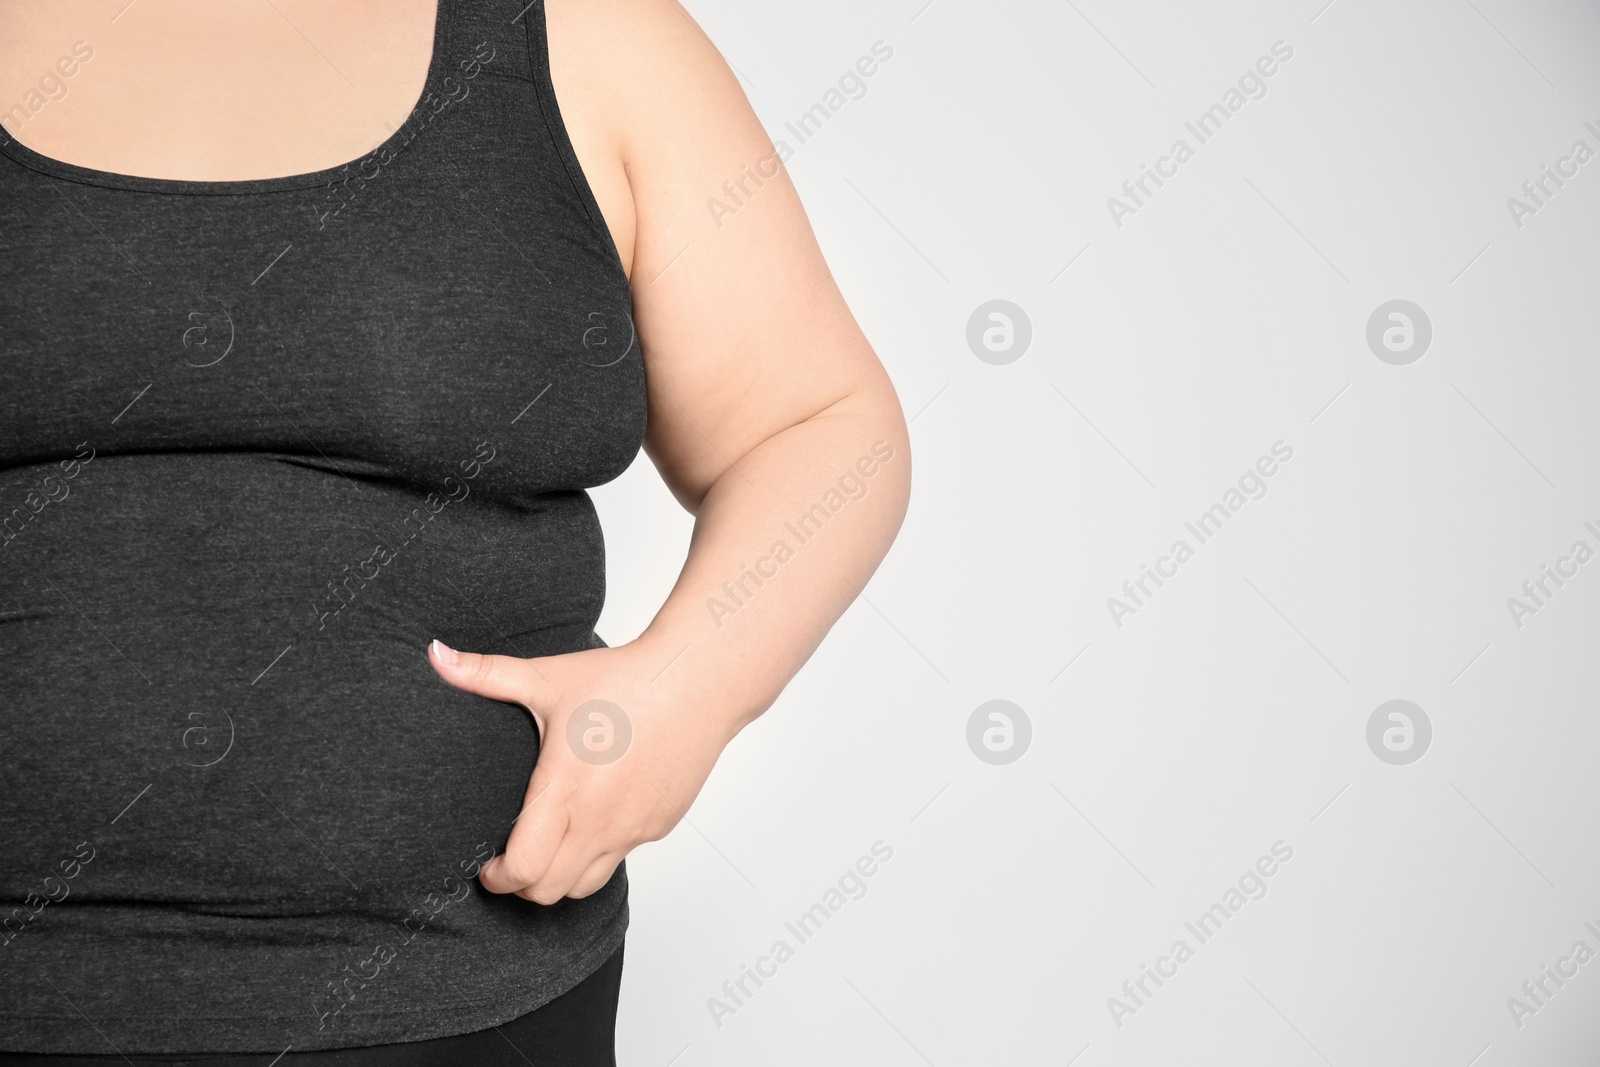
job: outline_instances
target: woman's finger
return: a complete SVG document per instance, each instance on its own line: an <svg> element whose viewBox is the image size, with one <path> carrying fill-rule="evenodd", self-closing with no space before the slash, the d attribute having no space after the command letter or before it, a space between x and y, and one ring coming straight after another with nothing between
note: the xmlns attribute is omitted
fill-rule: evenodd
<svg viewBox="0 0 1600 1067"><path fill-rule="evenodd" d="M460 652L435 639L429 646L429 661L442 678L459 689L506 703L520 704L535 714L542 728L542 719L536 708L547 683L532 660L518 657Z"/></svg>
<svg viewBox="0 0 1600 1067"><path fill-rule="evenodd" d="M544 875L557 854L569 824L569 814L564 796L558 796L551 787L554 781L548 776L541 776L536 769L522 812L514 824L503 854L488 862L479 873L480 884L493 893L514 893L533 885Z"/></svg>
<svg viewBox="0 0 1600 1067"><path fill-rule="evenodd" d="M583 840L577 835L569 833L565 837L560 848L543 875L525 890L521 895L539 904L552 904L570 895L578 880L587 870L595 858L590 841Z"/></svg>
<svg viewBox="0 0 1600 1067"><path fill-rule="evenodd" d="M620 853L611 852L605 854L593 861L568 892L567 896L575 899L590 896L608 884L624 856Z"/></svg>

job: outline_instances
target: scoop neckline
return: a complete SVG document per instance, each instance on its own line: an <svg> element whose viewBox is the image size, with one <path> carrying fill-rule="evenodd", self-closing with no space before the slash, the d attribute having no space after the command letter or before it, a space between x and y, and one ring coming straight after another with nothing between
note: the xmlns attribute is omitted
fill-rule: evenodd
<svg viewBox="0 0 1600 1067"><path fill-rule="evenodd" d="M0 145L0 152L24 167L59 178L86 184L138 192L202 195L237 195L287 191L326 185L339 179L347 169L387 149L392 149L404 139L413 115L427 100L446 63L452 20L450 16L452 0L436 0L432 44L422 87L402 122L380 144L345 162L319 170L289 175L245 179L215 180L182 179L135 175L81 166L39 152L21 143L9 130Z"/></svg>

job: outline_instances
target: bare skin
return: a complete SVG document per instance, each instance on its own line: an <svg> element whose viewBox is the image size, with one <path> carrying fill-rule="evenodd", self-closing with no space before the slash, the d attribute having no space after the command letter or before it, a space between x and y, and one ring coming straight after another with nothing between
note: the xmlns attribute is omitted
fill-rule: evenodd
<svg viewBox="0 0 1600 1067"><path fill-rule="evenodd" d="M548 0L552 76L575 149L634 285L635 317L650 385L647 453L674 495L696 518L689 555L675 588L643 635L612 648L530 660L429 647L429 661L447 684L529 709L546 739L506 851L479 874L484 887L544 904L595 893L634 847L665 836L684 816L729 740L770 706L876 569L904 518L911 479L906 428L892 384L836 288L787 173L772 163L773 147L721 56L675 0ZM350 162L381 143L417 102L430 51L434 0L111 0L0 0L0 109L22 100L78 39L95 49L61 96L8 130L34 151L83 166L126 174L216 181L304 173ZM573 709L594 698L622 706L632 726L632 744L616 762L596 766L564 742ZM718 225L706 203L749 169L764 175L762 184L745 183L745 205ZM787 525L819 503L833 514L803 546ZM772 562L780 539L793 557Z"/></svg>

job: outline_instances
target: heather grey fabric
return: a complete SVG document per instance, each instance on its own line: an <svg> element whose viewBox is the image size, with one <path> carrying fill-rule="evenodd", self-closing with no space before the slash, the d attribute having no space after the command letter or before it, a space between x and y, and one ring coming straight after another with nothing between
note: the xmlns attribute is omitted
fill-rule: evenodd
<svg viewBox="0 0 1600 1067"><path fill-rule="evenodd" d="M538 736L526 711L447 687L425 660L431 637L470 650L540 656L592 647L603 596L603 539L585 489L617 477L638 453L646 423L643 364L631 325L629 284L562 126L548 77L542 4L441 0L427 90L405 125L361 161L313 174L236 183L168 182L86 170L39 155L6 134L0 148L0 1037L0 1049L50 1053L281 1052L419 1040L483 1029L534 1009L588 977L621 945L628 919L625 870L596 895L547 907L484 892L472 876L505 842L536 760Z"/></svg>

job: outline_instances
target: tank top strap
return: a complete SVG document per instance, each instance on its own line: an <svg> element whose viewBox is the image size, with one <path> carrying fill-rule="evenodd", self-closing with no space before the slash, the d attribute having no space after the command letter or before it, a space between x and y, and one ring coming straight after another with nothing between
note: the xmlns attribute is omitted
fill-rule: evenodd
<svg viewBox="0 0 1600 1067"><path fill-rule="evenodd" d="M460 78L481 72L538 83L543 75L546 55L544 47L544 6L541 0L439 0L441 18L449 27L450 76Z"/></svg>

